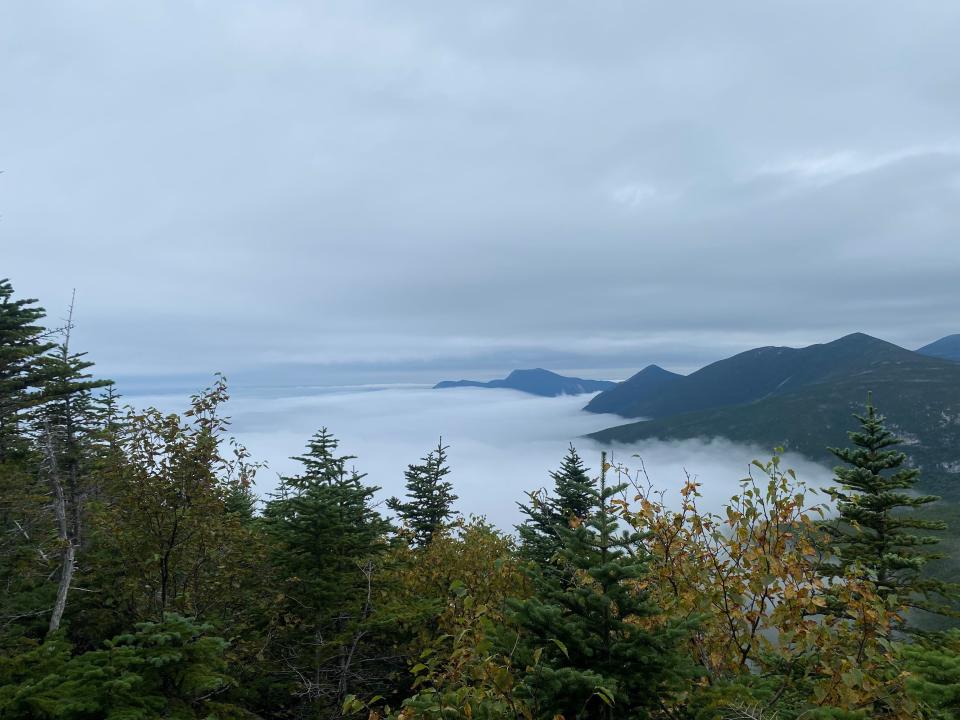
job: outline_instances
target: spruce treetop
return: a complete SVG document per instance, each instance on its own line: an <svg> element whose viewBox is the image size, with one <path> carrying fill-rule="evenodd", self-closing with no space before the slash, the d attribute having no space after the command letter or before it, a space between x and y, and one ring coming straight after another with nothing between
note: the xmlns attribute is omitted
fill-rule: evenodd
<svg viewBox="0 0 960 720"><path fill-rule="evenodd" d="M447 530L450 526L450 522L457 514L452 507L458 496L454 494L452 483L445 479L451 472L448 462L447 451L450 447L444 445L441 437L436 448L432 450L418 463L410 464L405 472L408 503L394 497L387 501L387 506L397 514L410 534L411 544L418 546L428 545L434 536Z"/></svg>
<svg viewBox="0 0 960 720"><path fill-rule="evenodd" d="M945 583L921 576L924 565L942 555L925 549L939 543L939 538L929 534L911 532L941 530L947 526L942 522L919 517L914 513L939 500L938 496L918 494L912 491L920 477L920 470L907 465L908 459L905 453L894 448L903 442L886 426L886 418L876 410L871 393L867 399L864 415L855 414L861 428L848 433L851 443L849 448L829 448L845 464L834 469L839 486L828 489L840 516L824 527L833 542L832 553L834 557L823 566L826 576L839 576L853 566L860 566L875 583L881 596L896 595L899 601L911 606L931 610L943 609L931 602L931 597L952 592Z"/></svg>

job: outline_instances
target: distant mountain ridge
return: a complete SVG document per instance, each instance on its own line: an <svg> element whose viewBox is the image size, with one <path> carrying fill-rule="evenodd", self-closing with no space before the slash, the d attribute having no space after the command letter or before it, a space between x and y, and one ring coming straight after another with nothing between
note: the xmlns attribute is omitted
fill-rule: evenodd
<svg viewBox="0 0 960 720"><path fill-rule="evenodd" d="M576 395L596 392L613 388L618 383L604 380L594 380L563 376L541 368L513 370L506 378L483 382L469 380L443 381L436 384L433 389L442 389L462 387L505 388L545 397L553 397L563 395Z"/></svg>
<svg viewBox="0 0 960 720"><path fill-rule="evenodd" d="M711 364L687 376L675 376L630 393L626 383L599 395L584 408L592 412L611 412L627 417L658 418L717 407L749 403L769 396L786 394L804 386L884 364L915 361L917 354L882 340L860 333L855 333L828 343L796 348L770 346L753 349Z"/></svg>
<svg viewBox="0 0 960 720"><path fill-rule="evenodd" d="M826 344L798 348L759 348L713 363L694 373L656 385L645 394L632 395L623 391L623 384L594 398L586 408L615 407L619 415L649 419L614 427L589 435L600 442L633 442L645 439L680 439L720 437L765 448L783 446L822 461L832 461L828 446L844 446L855 421L850 414L861 411L868 392L873 392L877 404L899 434L907 441L910 458L925 471L927 488L960 499L960 363L916 353L860 332ZM624 402L605 406L604 401L619 397Z"/></svg>
<svg viewBox="0 0 960 720"><path fill-rule="evenodd" d="M940 339L923 347L919 348L916 352L923 355L945 359L960 362L960 334L953 334Z"/></svg>

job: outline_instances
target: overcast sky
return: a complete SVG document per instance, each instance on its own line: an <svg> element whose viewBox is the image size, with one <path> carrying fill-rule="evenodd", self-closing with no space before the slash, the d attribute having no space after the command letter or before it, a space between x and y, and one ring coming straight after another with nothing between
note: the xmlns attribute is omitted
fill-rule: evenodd
<svg viewBox="0 0 960 720"><path fill-rule="evenodd" d="M960 2L939 2L595 2L311 1L252 0L133 2L31 0L0 3L0 275L59 315L76 287L80 341L111 376L206 375L215 370L271 382L372 382L494 372L532 365L622 374L654 361L681 371L758 344L808 344L860 330L912 347L960 329Z"/></svg>

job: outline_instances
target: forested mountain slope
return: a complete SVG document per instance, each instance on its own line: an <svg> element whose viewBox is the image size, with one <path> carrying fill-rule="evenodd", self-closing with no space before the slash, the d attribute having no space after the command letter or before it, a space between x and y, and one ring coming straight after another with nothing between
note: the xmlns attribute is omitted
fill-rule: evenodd
<svg viewBox="0 0 960 720"><path fill-rule="evenodd" d="M810 384L836 381L899 368L909 375L913 370L937 366L939 360L920 355L887 342L861 333L855 333L831 342L798 349L786 347L764 347L753 349L711 364L685 377L677 377L652 385L643 392L624 392L625 383L594 398L584 409L596 412L611 412L627 417L662 418L683 413L754 402L770 396L788 394Z"/></svg>
<svg viewBox="0 0 960 720"><path fill-rule="evenodd" d="M828 447L846 444L851 414L861 410L869 392L873 392L876 403L890 419L894 430L908 442L905 449L913 462L924 469L925 487L952 497L960 497L960 395L960 364L922 356L861 335L814 348L841 348L840 361L832 368L824 364L796 368L797 372L764 396L745 402L678 413L613 427L590 436L604 442L633 442L647 438L680 439L700 437L720 437L769 449L779 445L818 460L831 461ZM660 395L645 406L654 409L680 407L693 396L679 393L669 398ZM762 381L744 377L741 397L746 396L745 388L755 389L773 382L773 374L762 375ZM734 395L718 387L711 397L715 402ZM740 367L759 370L747 353L746 361ZM731 373L722 373L711 371L733 383L737 378ZM854 344L863 351L859 358L849 351ZM823 361L822 352L808 354L814 361ZM783 353L791 361L803 355ZM701 386L707 393L714 388Z"/></svg>
<svg viewBox="0 0 960 720"><path fill-rule="evenodd" d="M946 359L960 362L960 334L954 334L945 337L918 349L917 352L924 355Z"/></svg>

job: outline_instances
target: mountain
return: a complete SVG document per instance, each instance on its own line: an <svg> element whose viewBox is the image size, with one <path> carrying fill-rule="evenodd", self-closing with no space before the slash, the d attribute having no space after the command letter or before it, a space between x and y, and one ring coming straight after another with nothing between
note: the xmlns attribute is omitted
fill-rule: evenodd
<svg viewBox="0 0 960 720"><path fill-rule="evenodd" d="M699 379L696 388L717 404L659 416L654 419L609 428L589 436L601 442L634 442L645 439L684 439L720 437L769 450L779 446L831 464L836 461L826 448L848 444L847 432L857 424L851 413L862 411L868 392L873 392L876 405L889 418L890 425L905 441L904 449L914 463L924 469L924 488L960 500L960 363L924 356L864 335L854 335L830 343L788 352L788 348L763 348L713 364L710 377L736 384L735 392L723 387L711 387ZM663 390L644 408L690 407L690 390L677 388L672 399ZM788 367L793 372L764 393ZM748 398L740 403L719 404L730 397ZM744 377L745 371L755 371L761 380Z"/></svg>
<svg viewBox="0 0 960 720"><path fill-rule="evenodd" d="M508 388L536 395L550 397L562 395L573 395L596 392L612 388L617 384L611 381L592 380L563 376L541 368L536 369L514 370L506 378L484 382L467 380L453 381L443 381L435 385L433 389L464 387Z"/></svg>
<svg viewBox="0 0 960 720"><path fill-rule="evenodd" d="M649 365L628 379L597 395L584 407L588 411L598 413L610 413L621 414L620 409L628 408L672 386L685 377L666 370L656 365Z"/></svg>
<svg viewBox="0 0 960 720"><path fill-rule="evenodd" d="M629 392L619 386L594 398L584 409L594 412L611 412L627 417L660 418L707 409L755 402L769 396L786 394L810 384L890 365L928 360L908 350L861 333L855 333L826 344L818 344L803 348L775 347L757 348L711 364L687 376L674 376L668 380L653 383L637 392Z"/></svg>
<svg viewBox="0 0 960 720"><path fill-rule="evenodd" d="M919 348L916 352L927 356L940 358L960 362L960 334L953 334L940 339L923 347Z"/></svg>

